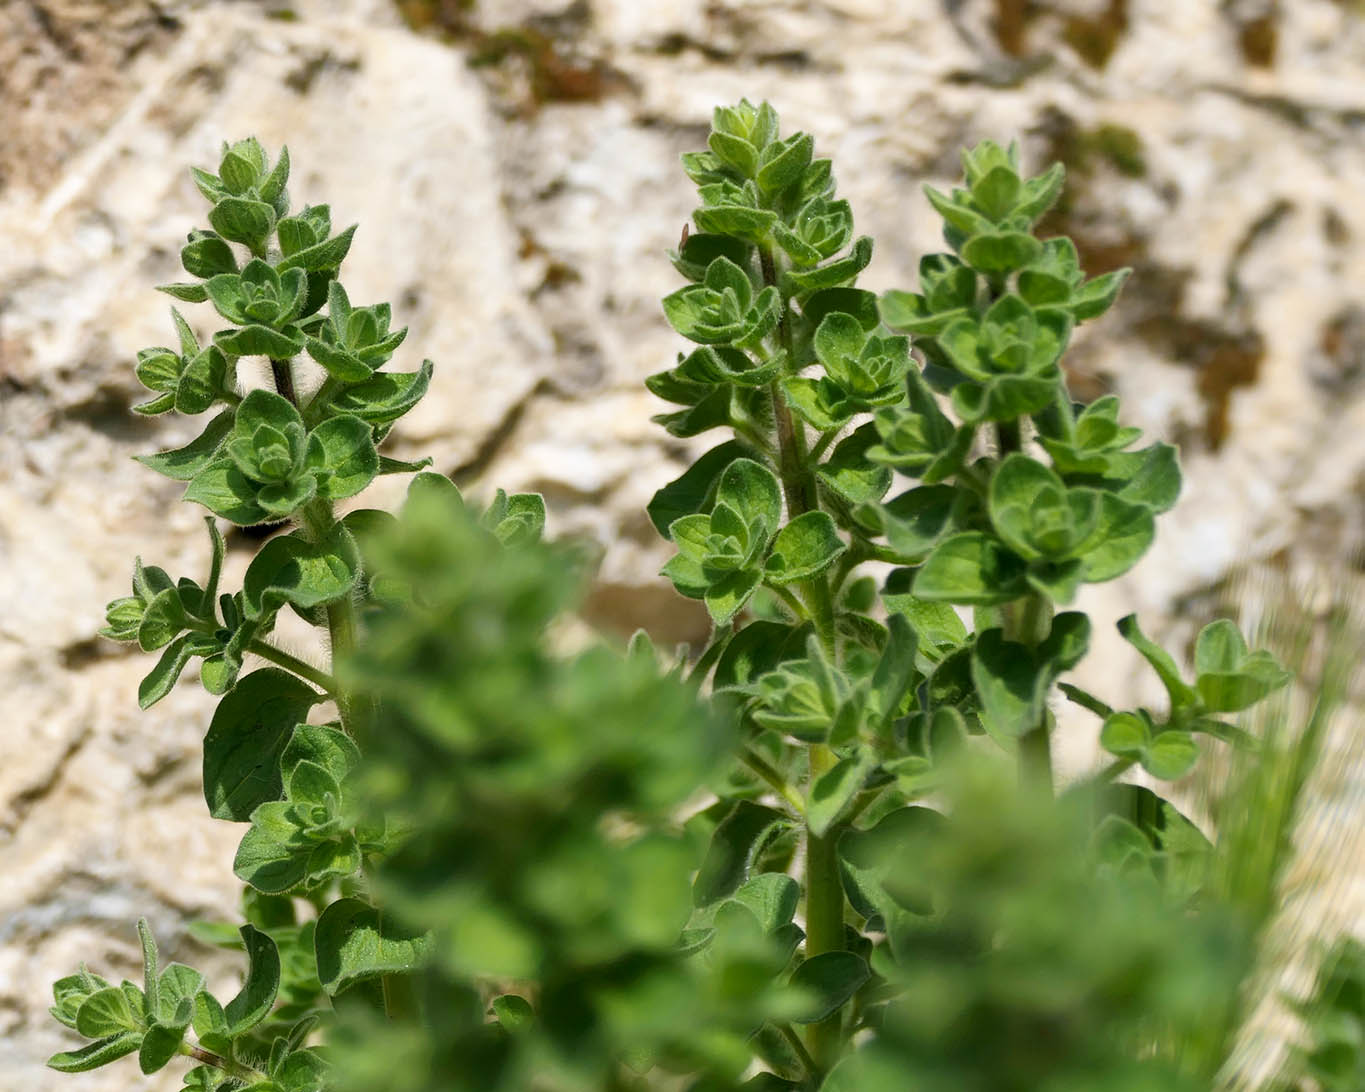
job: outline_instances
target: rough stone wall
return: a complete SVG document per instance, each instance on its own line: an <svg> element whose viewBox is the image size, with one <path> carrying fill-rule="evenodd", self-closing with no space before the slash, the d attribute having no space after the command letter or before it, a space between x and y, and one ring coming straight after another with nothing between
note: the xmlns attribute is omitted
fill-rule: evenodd
<svg viewBox="0 0 1365 1092"><path fill-rule="evenodd" d="M1071 186L1048 226L1075 235L1089 272L1135 267L1120 306L1079 335L1069 359L1080 390L1119 392L1130 421L1182 445L1187 490L1150 556L1124 580L1087 592L1101 635L1087 681L1116 698L1155 699L1108 621L1139 609L1157 636L1187 636L1217 583L1241 562L1352 567L1365 542L1361 513L1365 437L1365 20L1353 0L460 0L9 0L0 7L0 849L0 1072L14 1087L58 1087L40 1061L67 1041L44 1011L46 984L84 959L113 976L134 972L133 920L146 913L168 951L232 974L185 936L187 918L231 913L234 826L208 819L199 794L198 747L211 702L189 681L147 716L136 712L135 689L147 659L95 638L105 601L125 593L132 556L193 573L208 555L198 514L128 456L184 441L186 421L133 419L135 350L170 338L166 302L150 286L178 278L178 241L204 214L185 167L213 164L220 141L254 133L268 146L291 145L296 200L330 201L337 223L361 222L345 280L355 300L390 299L410 334L400 358L438 363L428 401L402 424L394 454L428 454L470 488L536 489L547 494L554 533L589 533L609 546L591 612L618 629L644 624L663 640L696 639L705 619L653 575L666 555L641 511L650 493L686 465L687 452L647 421L660 408L640 385L678 350L656 301L678 283L664 256L693 207L677 154L701 146L711 106L745 96L772 100L788 126L812 131L878 251L862 282L869 288L912 287L919 254L940 247L920 182L951 183L962 143L1018 135L1030 165L1064 159ZM131 1087L127 1064L60 1084L92 1090ZM1093 724L1065 721L1071 767L1091 753ZM234 536L231 558L240 574L251 544ZM201 334L211 329L203 308L186 309Z"/></svg>

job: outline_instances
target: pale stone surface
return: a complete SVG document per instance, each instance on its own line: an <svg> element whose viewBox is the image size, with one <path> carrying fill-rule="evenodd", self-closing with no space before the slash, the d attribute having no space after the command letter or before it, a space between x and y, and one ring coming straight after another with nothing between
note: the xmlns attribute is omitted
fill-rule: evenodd
<svg viewBox="0 0 1365 1092"><path fill-rule="evenodd" d="M296 200L330 201L338 225L361 222L345 280L356 302L389 298L410 332L398 365L438 364L429 400L402 424L394 454L429 454L473 486L545 491L555 532L588 534L608 545L591 614L624 630L645 623L663 640L696 639L705 619L653 577L666 555L640 508L688 457L646 419L661 408L640 386L680 348L656 302L679 282L665 259L694 203L676 155L700 145L712 105L744 96L773 100L789 126L812 131L878 251L862 282L873 289L912 286L919 254L938 248L938 224L918 184L951 184L961 143L1020 134L1030 164L1060 154L1072 163L1070 212L1053 227L1077 234L1089 267L1136 266L1121 306L1079 336L1070 360L1085 391L1117 390L1132 422L1183 445L1187 492L1152 553L1130 577L1087 593L1097 624L1096 651L1081 680L1116 700L1158 697L1111 621L1136 608L1156 638L1184 639L1194 631L1187 607L1242 561L1347 563L1360 551L1365 369L1365 203L1365 24L1344 1L1281 3L1272 65L1251 64L1250 15L1214 0L1053 0L1012 31L1010 0L485 0L449 46L407 30L388 1L52 0L0 6L0 723L7 734L0 774L0 1070L15 1086L53 1087L40 1060L65 1042L38 995L82 959L114 975L134 972L133 920L146 913L175 958L203 958L183 932L187 917L231 912L230 859L239 829L207 818L198 789L199 740L212 703L188 683L147 716L136 712L135 688L148 660L96 640L103 602L125 592L132 555L194 575L208 552L198 514L128 455L185 440L189 422L132 420L134 351L172 339L165 304L149 286L176 277L178 240L204 216L185 165L213 163L218 142L254 132L269 146L290 143ZM473 72L465 64L485 31L527 25L556 51L538 72L521 57ZM1074 770L1093 753L1093 722L1067 717L1063 760ZM130 1087L127 1064L65 1084L91 1090ZM209 331L207 308L187 308L198 331Z"/></svg>

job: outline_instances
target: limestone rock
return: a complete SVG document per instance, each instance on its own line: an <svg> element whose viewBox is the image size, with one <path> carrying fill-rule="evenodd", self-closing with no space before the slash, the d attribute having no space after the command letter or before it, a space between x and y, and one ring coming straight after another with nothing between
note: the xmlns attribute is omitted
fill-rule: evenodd
<svg viewBox="0 0 1365 1092"><path fill-rule="evenodd" d="M665 259L693 205L676 157L701 145L712 105L743 97L771 99L789 127L811 131L878 252L862 281L868 288L913 287L918 256L941 245L920 183L951 184L962 143L1018 135L1030 165L1065 160L1071 187L1049 228L1075 234L1089 272L1135 267L1121 305L1080 337L1069 361L1080 392L1117 391L1132 422L1182 444L1187 490L1146 561L1126 579L1088 592L1098 646L1084 679L1115 701L1153 696L1111 621L1139 609L1154 637L1178 637L1194 623L1175 616L1246 560L1342 565L1362 550L1365 342L1358 286L1364 282L1365 24L1348 3L1140 3L1135 0L650 0L480 0L473 10L384 0L49 0L0 6L0 653L0 720L8 734L0 767L0 1071L14 1086L54 1087L40 1061L66 1041L44 1012L45 985L83 959L114 975L134 971L133 921L148 914L172 957L200 959L183 930L187 917L232 913L230 858L239 830L205 815L197 779L198 747L211 702L188 682L148 716L136 713L135 687L148 662L95 638L104 602L125 593L132 556L195 573L208 552L198 514L128 455L184 441L191 423L132 419L135 350L171 338L166 305L150 286L176 278L178 241L204 214L185 167L213 163L220 141L251 133L293 152L295 200L330 201L337 223L361 222L345 278L356 302L387 298L410 331L399 362L436 361L432 393L396 436L395 455L427 454L472 490L535 488L548 495L554 532L590 534L606 547L591 617L621 631L647 624L663 641L698 639L706 620L653 575L668 556L640 509L705 444L677 445L646 419L663 408L640 385L680 349L657 304L679 282ZM1067 718L1065 760L1074 769L1093 753L1094 723ZM129 1073L117 1067L83 1079L86 1090L127 1088ZM420 33L405 25L398 9L428 15ZM185 309L201 334L210 317Z"/></svg>

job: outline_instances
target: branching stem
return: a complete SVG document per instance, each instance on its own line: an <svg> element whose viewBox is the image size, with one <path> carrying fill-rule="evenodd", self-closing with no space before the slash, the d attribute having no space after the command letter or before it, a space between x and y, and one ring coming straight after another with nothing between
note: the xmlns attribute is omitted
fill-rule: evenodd
<svg viewBox="0 0 1365 1092"><path fill-rule="evenodd" d="M249 1082L258 1082L266 1079L266 1074L249 1066L226 1058L197 1046L181 1042L178 1052L199 1062L219 1069L238 1079Z"/></svg>
<svg viewBox="0 0 1365 1092"><path fill-rule="evenodd" d="M818 1081L824 1074L822 1069L811 1055L799 1036L789 1024L779 1024L778 1030L791 1047L807 1073L813 1080Z"/></svg>
<svg viewBox="0 0 1365 1092"><path fill-rule="evenodd" d="M805 813L805 801L801 796L771 764L749 747L745 747L739 753L740 760L766 782L802 817Z"/></svg>
<svg viewBox="0 0 1365 1092"><path fill-rule="evenodd" d="M328 696L334 698L339 694L339 685L333 676L284 650L262 639L255 639L246 644L245 650L295 674L319 687ZM219 632L218 627L209 623L189 620L186 627L192 631L212 636Z"/></svg>
<svg viewBox="0 0 1365 1092"><path fill-rule="evenodd" d="M339 694L339 685L333 676L315 667L285 651L263 640L253 640L247 646L246 650L291 672L321 688L329 697L337 698Z"/></svg>
<svg viewBox="0 0 1365 1092"><path fill-rule="evenodd" d="M795 615L799 619L805 620L810 618L810 613L807 608L787 587L780 585L767 585L770 589Z"/></svg>

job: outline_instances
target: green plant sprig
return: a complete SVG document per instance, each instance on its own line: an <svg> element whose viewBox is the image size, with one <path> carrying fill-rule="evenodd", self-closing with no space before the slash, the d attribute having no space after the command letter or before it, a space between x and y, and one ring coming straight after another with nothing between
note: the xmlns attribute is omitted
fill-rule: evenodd
<svg viewBox="0 0 1365 1092"><path fill-rule="evenodd" d="M192 658L201 658L200 681L220 701L205 738L203 789L212 816L249 825L232 866L247 888L248 925L211 933L217 942L246 951L252 966L242 997L224 1007L212 999L198 973L175 964L158 978L151 935L140 925L148 971L144 990L113 986L84 970L57 983L54 1016L96 1042L50 1061L58 1069L86 1070L136 1051L146 1074L182 1054L201 1062L186 1077L195 1089L246 1088L258 1092L315 1092L326 1080L325 1056L307 1045L320 1020L333 1020L332 999L377 988L381 1010L411 1011L411 978L426 956L423 937L396 933L372 895L369 871L402 840L403 831L372 812L355 790L362 752L375 733L379 712L371 699L268 639L285 607L326 632L334 666L354 656L367 610L412 593L367 563L365 540L394 517L364 508L340 516L337 505L362 493L378 475L418 471L430 463L391 460L377 451L391 428L426 393L432 362L409 374L384 370L407 331L392 329L388 303L355 307L337 277L356 227L333 234L327 205L290 212L288 149L272 164L255 138L224 147L217 175L195 169L194 181L211 204L208 229L192 231L180 259L194 281L161 286L180 302L206 302L229 324L202 347L179 310L171 308L180 349L153 347L138 353L137 378L155 394L137 413L214 414L196 438L182 448L139 458L148 467L186 485L185 498L209 509L210 569L204 585L135 563L132 595L111 602L102 635L163 653L138 690L143 709L166 697ZM540 536L546 512L539 496L499 494L481 517L482 532L508 543ZM282 529L257 550L236 593L219 591L226 545L216 519L242 526L272 524ZM243 357L267 358L273 387L244 390L236 368ZM312 708L334 701L338 717L324 724L307 723ZM454 486L424 472L413 480L417 492ZM315 916L300 923L290 898L310 899ZM258 655L272 666L242 674L246 656ZM322 376L310 384L299 359L306 353Z"/></svg>
<svg viewBox="0 0 1365 1092"><path fill-rule="evenodd" d="M804 133L782 138L771 106L743 103L716 111L708 151L682 157L703 201L672 262L691 283L664 299L665 316L697 348L647 382L653 393L685 408L655 419L677 437L728 427L734 434L653 498L649 514L679 551L663 570L683 595L704 600L713 621L711 686L739 698L749 734L740 794L769 789L803 817L807 961L847 954L850 916L860 906L838 846L858 816L880 815L932 792L969 735L984 733L1015 757L1026 781L1052 791L1049 694L1089 649L1090 620L1067 606L1081 586L1127 573L1153 542L1156 516L1174 505L1181 482L1174 448L1158 443L1133 451L1141 430L1119 425L1117 397L1077 405L1068 392L1060 361L1074 328L1111 307L1128 270L1086 280L1069 239L1037 239L1031 229L1062 192L1060 164L1033 178L1021 174L1018 149L985 142L964 154L965 185L947 194L928 188L951 251L922 259L919 291L874 295L855 285L871 254L871 239L855 239L851 211ZM1157 777L1182 777L1197 758L1196 732L1240 742L1238 730L1217 715L1241 710L1286 683L1288 676L1267 653L1250 653L1231 623L1216 623L1199 636L1196 685L1172 684L1174 664L1127 619L1120 628L1168 682L1173 704L1167 725L1145 710L1122 714L1070 687L1066 692L1106 717L1100 742L1120 759L1111 776L1137 762ZM811 1055L822 1069L833 1063L859 1028L847 998L807 1036ZM896 565L879 595L856 574L871 559ZM970 634L952 607L973 607L978 631ZM897 474L918 480L888 500ZM698 892L703 906L731 892Z"/></svg>

